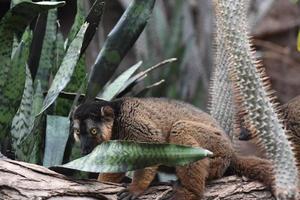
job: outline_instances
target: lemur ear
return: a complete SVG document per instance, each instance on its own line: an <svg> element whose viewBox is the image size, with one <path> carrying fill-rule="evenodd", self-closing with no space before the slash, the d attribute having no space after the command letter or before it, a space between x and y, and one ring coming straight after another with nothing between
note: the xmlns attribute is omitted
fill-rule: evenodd
<svg viewBox="0 0 300 200"><path fill-rule="evenodd" d="M108 106L105 106L101 107L101 117L107 118L109 119L113 119L114 117L114 112L112 107Z"/></svg>

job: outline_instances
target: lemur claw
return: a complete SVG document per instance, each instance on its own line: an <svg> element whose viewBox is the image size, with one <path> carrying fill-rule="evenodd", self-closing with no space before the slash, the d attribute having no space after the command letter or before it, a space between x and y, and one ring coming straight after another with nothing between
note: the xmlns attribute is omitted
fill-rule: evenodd
<svg viewBox="0 0 300 200"><path fill-rule="evenodd" d="M139 195L132 194L127 188L121 191L117 194L117 199L120 200L136 200L140 199L138 197Z"/></svg>

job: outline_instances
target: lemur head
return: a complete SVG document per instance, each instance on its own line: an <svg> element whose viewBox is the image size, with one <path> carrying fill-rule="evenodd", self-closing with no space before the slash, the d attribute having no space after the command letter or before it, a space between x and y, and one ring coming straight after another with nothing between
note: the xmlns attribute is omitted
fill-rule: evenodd
<svg viewBox="0 0 300 200"><path fill-rule="evenodd" d="M90 102L79 105L74 111L72 117L72 127L73 133L75 140L81 144L81 154L85 155L91 152L96 146L104 141L110 140L112 136L112 129L114 117L114 113L113 109L108 102L104 101L99 101L95 102Z"/></svg>

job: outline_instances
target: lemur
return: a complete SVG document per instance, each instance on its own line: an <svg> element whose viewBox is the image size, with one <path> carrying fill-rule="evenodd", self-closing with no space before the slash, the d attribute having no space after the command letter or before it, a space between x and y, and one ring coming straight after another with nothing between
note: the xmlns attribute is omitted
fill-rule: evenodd
<svg viewBox="0 0 300 200"><path fill-rule="evenodd" d="M180 182L180 186L176 188L173 197L170 199L191 200L200 199L204 191L206 181L222 177L228 169L238 175L242 175L252 179L260 181L268 187L272 188L272 164L267 160L254 157L245 157L237 155L232 147L231 143L226 134L211 116L193 106L183 102L161 98L137 98L127 97L110 101L96 101L83 103L76 108L72 116L73 127L75 140L80 141L82 154L87 154L91 152L96 145L108 140L131 140L141 142L164 143L171 143L205 148L213 152L214 156L183 166L176 166L176 173ZM132 181L128 188L121 192L118 197L120 199L136 199L146 190L156 174L158 166L154 166L143 169L135 170ZM104 173L99 175L98 181L120 182L126 173Z"/></svg>

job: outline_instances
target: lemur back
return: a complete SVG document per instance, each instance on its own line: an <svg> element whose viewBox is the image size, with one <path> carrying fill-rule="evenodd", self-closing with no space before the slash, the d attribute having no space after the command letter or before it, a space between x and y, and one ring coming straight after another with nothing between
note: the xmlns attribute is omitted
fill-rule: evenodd
<svg viewBox="0 0 300 200"><path fill-rule="evenodd" d="M122 111L121 119L126 119L134 117L139 118L145 119L149 120L155 124L163 133L167 135L176 121L183 120L196 122L200 122L212 127L220 128L216 120L206 113L192 105L180 101L164 98L123 98L121 101L117 100L121 111ZM226 133L223 137L227 138Z"/></svg>

